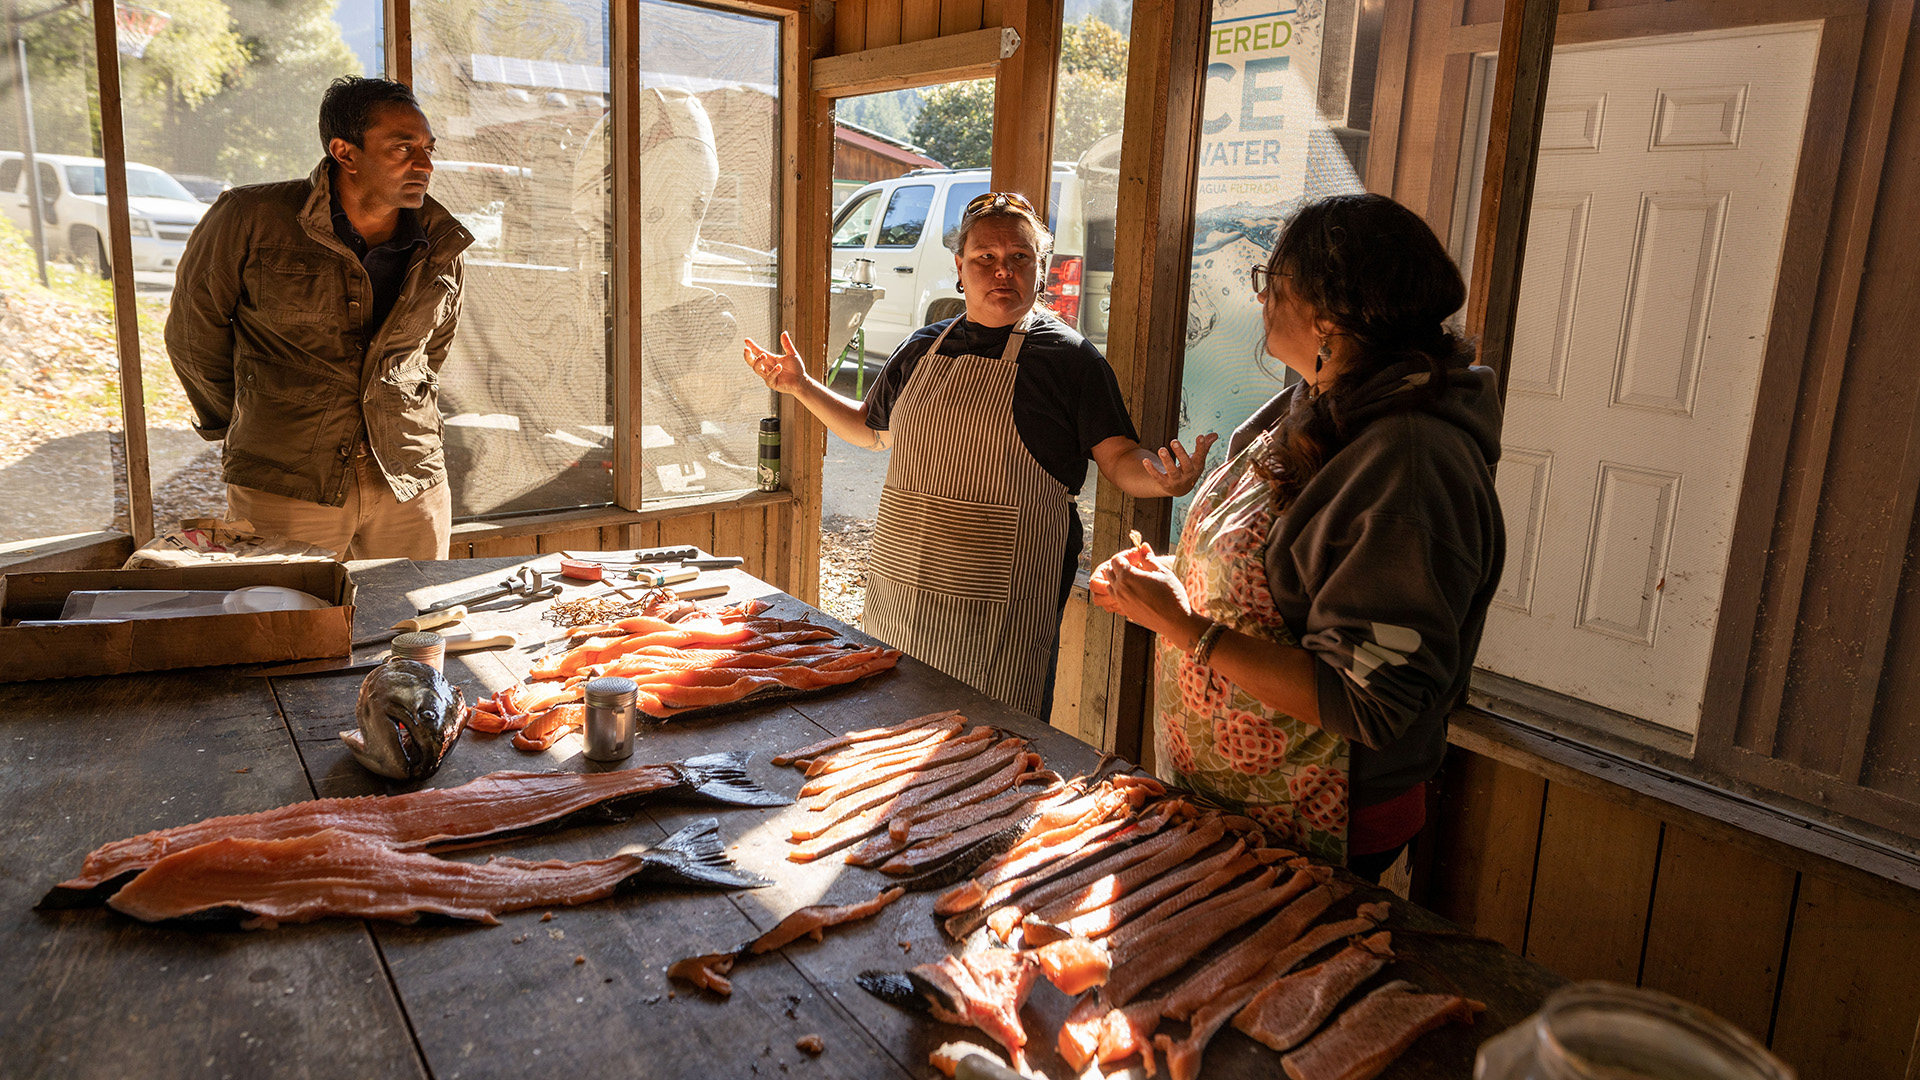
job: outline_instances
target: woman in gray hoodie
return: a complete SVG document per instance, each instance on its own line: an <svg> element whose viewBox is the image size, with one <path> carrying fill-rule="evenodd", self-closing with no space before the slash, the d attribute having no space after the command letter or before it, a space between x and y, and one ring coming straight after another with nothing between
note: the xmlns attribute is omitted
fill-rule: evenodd
<svg viewBox="0 0 1920 1080"><path fill-rule="evenodd" d="M1375 880L1424 823L1424 784L1436 774L1446 746L1446 716L1463 695L1504 558L1504 529L1490 467L1499 457L1501 414L1495 373L1472 363L1472 348L1442 325L1466 300L1460 274L1424 220L1381 195L1341 195L1307 205L1288 223L1267 265L1252 270L1267 329L1266 350L1301 376L1233 433L1226 464L1201 483L1173 557L1156 556L1144 545L1115 555L1093 574L1093 602L1157 633L1155 745L1159 772L1181 785L1241 809L1287 841Z"/></svg>

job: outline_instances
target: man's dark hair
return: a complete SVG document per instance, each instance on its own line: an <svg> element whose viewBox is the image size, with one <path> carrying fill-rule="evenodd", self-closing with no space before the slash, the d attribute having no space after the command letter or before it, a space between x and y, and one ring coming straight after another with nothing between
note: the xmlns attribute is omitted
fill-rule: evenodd
<svg viewBox="0 0 1920 1080"><path fill-rule="evenodd" d="M342 76L331 83L324 93L319 112L319 131L323 152L330 152L331 139L341 138L356 146L361 146L375 110L382 105L400 104L419 109L419 104L409 86L396 81L355 76Z"/></svg>

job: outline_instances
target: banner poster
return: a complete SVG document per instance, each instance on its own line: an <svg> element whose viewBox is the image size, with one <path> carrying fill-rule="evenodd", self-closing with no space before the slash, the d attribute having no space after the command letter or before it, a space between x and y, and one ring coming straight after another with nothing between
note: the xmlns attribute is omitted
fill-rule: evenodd
<svg viewBox="0 0 1920 1080"><path fill-rule="evenodd" d="M1285 366L1266 353L1261 308L1251 289L1250 268L1265 264L1289 215L1306 200L1365 189L1317 107L1325 0L1213 0L1198 168L1179 437L1189 449L1198 435L1216 431L1221 439L1209 464L1221 464L1231 432L1292 379ZM1173 530L1177 538L1190 495L1175 502Z"/></svg>

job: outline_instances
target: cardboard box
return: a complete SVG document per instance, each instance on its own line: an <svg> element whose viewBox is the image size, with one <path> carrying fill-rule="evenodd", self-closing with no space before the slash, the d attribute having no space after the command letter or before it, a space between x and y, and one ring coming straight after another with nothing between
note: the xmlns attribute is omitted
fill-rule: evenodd
<svg viewBox="0 0 1920 1080"><path fill-rule="evenodd" d="M151 671L190 667L340 657L350 654L355 586L345 567L333 561L312 560L277 563L231 563L163 569L25 573L0 576L0 682ZM307 592L338 605L322 609L103 622L78 622L68 626L16 626L19 620L57 619L68 594L73 591L129 589L228 590L255 585L278 585Z"/></svg>

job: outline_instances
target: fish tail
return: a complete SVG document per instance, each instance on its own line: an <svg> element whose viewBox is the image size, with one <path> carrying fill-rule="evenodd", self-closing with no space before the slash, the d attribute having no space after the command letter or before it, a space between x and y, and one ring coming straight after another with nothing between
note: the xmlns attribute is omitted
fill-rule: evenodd
<svg viewBox="0 0 1920 1080"><path fill-rule="evenodd" d="M760 787L751 779L746 770L747 754L735 751L703 755L682 761L679 768L688 795L723 804L753 806L781 806L791 804L791 799Z"/></svg>
<svg viewBox="0 0 1920 1080"><path fill-rule="evenodd" d="M718 888L757 888L772 884L771 880L739 869L726 854L724 843L719 834L717 818L708 817L696 821L675 833L644 854L641 868L622 882L622 890L645 883L662 884L681 884Z"/></svg>

